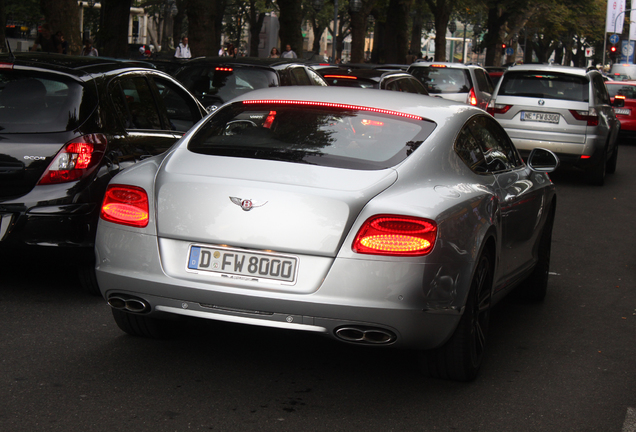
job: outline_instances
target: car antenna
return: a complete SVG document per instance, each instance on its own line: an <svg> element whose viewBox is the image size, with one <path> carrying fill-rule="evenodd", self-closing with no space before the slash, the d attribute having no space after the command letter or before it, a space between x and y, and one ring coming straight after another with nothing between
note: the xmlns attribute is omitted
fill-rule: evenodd
<svg viewBox="0 0 636 432"><path fill-rule="evenodd" d="M13 62L17 59L16 58L11 49L10 46L9 40L6 38L5 37L5 41L8 52L10 57L10 61Z"/></svg>

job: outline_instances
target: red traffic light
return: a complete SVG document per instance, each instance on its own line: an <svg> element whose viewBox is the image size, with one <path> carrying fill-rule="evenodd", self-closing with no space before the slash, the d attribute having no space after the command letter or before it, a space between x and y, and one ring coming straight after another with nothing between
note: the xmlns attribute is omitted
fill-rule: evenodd
<svg viewBox="0 0 636 432"><path fill-rule="evenodd" d="M616 46L611 46L610 48L610 52L615 53L617 50Z"/></svg>
<svg viewBox="0 0 636 432"><path fill-rule="evenodd" d="M504 45L503 43L501 47L504 49L508 46L504 43Z"/></svg>

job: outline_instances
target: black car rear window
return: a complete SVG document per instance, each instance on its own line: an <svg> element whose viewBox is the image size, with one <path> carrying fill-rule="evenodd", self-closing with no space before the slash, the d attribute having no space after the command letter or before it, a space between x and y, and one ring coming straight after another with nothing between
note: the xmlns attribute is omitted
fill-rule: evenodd
<svg viewBox="0 0 636 432"><path fill-rule="evenodd" d="M534 97L548 99L556 99L576 101L589 102L589 82L587 77L560 73L539 71L525 71L511 72L509 71L504 74L502 82L498 92L498 96L517 96Z"/></svg>
<svg viewBox="0 0 636 432"><path fill-rule="evenodd" d="M468 93L473 86L470 77L468 70L464 69L439 66L427 66L421 67L412 67L409 72L424 84L429 94L462 93Z"/></svg>
<svg viewBox="0 0 636 432"><path fill-rule="evenodd" d="M234 103L215 113L191 139L188 145L190 151L200 154L274 160L362 170L384 169L393 166L407 158L430 134L435 128L435 123L421 118L415 119L349 107L341 108L318 105L306 105L267 103Z"/></svg>
<svg viewBox="0 0 636 432"><path fill-rule="evenodd" d="M84 87L78 82L66 77L54 74L32 73L20 70L0 70L0 130L4 133L36 133L70 131L76 128L85 121L85 117L93 110L94 106L88 107L81 107L84 94Z"/></svg>

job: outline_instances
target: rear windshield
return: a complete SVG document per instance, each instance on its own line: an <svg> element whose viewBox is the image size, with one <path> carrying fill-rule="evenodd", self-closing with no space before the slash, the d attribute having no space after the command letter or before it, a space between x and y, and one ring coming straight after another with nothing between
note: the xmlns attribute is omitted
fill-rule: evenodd
<svg viewBox="0 0 636 432"><path fill-rule="evenodd" d="M352 87L359 88L378 88L378 83L361 79L354 77L350 77L346 76L340 77L332 75L326 75L322 78L324 78L330 86Z"/></svg>
<svg viewBox="0 0 636 432"><path fill-rule="evenodd" d="M235 103L215 113L191 139L188 145L188 150L200 154L274 160L334 167L364 170L384 169L396 165L416 150L435 128L435 123L427 120L414 120L391 114L382 114L364 110L335 108L331 107L272 104L251 104Z"/></svg>
<svg viewBox="0 0 636 432"><path fill-rule="evenodd" d="M627 85L607 84L606 86L608 90L611 97L618 95L624 96L629 99L636 99L636 86L631 85Z"/></svg>
<svg viewBox="0 0 636 432"><path fill-rule="evenodd" d="M278 86L279 82L276 72L269 70L260 68L207 65L208 66L198 66L187 69L179 73L178 78L182 83L200 99L205 98L211 98L226 102L247 92L257 89Z"/></svg>
<svg viewBox="0 0 636 432"><path fill-rule="evenodd" d="M535 97L549 99L556 99L576 101L589 102L589 82L587 77L556 73L536 71L528 71L510 72L504 74L502 82L497 95Z"/></svg>
<svg viewBox="0 0 636 432"><path fill-rule="evenodd" d="M75 129L85 121L85 114L80 109L84 92L84 88L80 83L64 77L51 74L33 74L28 72L15 70L0 70L0 130L4 133L33 133L69 131ZM87 112L91 112L93 107Z"/></svg>
<svg viewBox="0 0 636 432"><path fill-rule="evenodd" d="M423 83L429 94L464 93L468 93L472 87L470 76L468 70L464 69L429 66L425 67L412 67L409 72Z"/></svg>

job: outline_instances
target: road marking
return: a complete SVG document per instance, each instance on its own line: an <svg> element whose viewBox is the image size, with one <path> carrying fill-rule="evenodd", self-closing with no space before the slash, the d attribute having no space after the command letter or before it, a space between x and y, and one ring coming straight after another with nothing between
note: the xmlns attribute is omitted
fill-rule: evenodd
<svg viewBox="0 0 636 432"><path fill-rule="evenodd" d="M623 425L622 432L636 432L636 408L627 408L627 412L624 424Z"/></svg>

